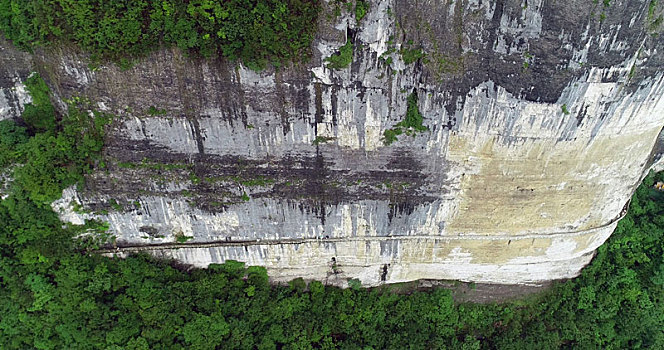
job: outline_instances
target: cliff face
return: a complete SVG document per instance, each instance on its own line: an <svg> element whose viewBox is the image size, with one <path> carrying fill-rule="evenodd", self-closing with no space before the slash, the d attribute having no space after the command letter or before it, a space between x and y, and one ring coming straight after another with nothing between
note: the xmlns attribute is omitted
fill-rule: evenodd
<svg viewBox="0 0 664 350"><path fill-rule="evenodd" d="M123 255L139 249L199 266L231 259L265 266L276 281L302 277L342 284L349 278L359 278L365 286L424 278L506 283L520 283L572 277L590 260L595 249L611 234L636 185L660 155L656 142L664 121L664 43L653 21L663 10L647 1L611 1L609 7L589 1L375 1L360 22L345 12L335 17L334 4L324 4L311 63L257 73L229 61L189 59L176 50L160 50L123 72L112 64L92 67L78 50L60 46L27 55L0 41L1 82L0 115L15 118L30 99L21 82L35 69L48 81L58 103L76 96L89 99L97 108L118 115L108 134L104 168L89 177L85 188L67 190L54 206L69 222L94 217L108 221ZM416 96L426 131L399 135L398 140L386 146L383 134L405 118L409 96ZM330 70L324 61L348 40L354 45L352 64L346 69ZM426 56L413 62L406 56L422 51Z"/></svg>

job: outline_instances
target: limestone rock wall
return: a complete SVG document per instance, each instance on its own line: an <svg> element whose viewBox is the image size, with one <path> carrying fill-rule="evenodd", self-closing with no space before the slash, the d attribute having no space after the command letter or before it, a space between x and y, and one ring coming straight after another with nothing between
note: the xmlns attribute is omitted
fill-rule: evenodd
<svg viewBox="0 0 664 350"><path fill-rule="evenodd" d="M187 57L177 50L163 49L138 62L126 72L111 64L90 68L85 55L67 47L50 47L27 58L3 42L0 54L4 63L20 57L46 78L58 101L76 96L88 98L95 108L116 114L105 149L105 168L88 177L86 188L68 190L54 206L67 221L78 222L93 217L108 221L120 248L105 253L123 255L139 249L200 266L232 259L265 266L276 281L304 277L343 285L348 278L358 278L366 285L432 278L504 283L525 283L575 276L590 260L595 249L611 234L637 183L662 154L655 145L664 123L663 41L650 21L648 1L612 1L609 7L587 1L464 1L372 1L368 14L359 23L348 12L335 17L333 3L325 3L311 62L276 71L255 72L223 59L203 60ZM404 118L409 94L416 93L427 130L385 145L382 134ZM19 93L24 71L2 81L2 116L16 116L27 99ZM339 71L327 68L324 60L348 40L355 44L352 65ZM427 57L406 65L399 51L420 48Z"/></svg>
<svg viewBox="0 0 664 350"><path fill-rule="evenodd" d="M32 62L31 57L27 54L16 50L0 37L0 120L19 117L23 110L23 106L32 101L23 82L27 79L32 69Z"/></svg>

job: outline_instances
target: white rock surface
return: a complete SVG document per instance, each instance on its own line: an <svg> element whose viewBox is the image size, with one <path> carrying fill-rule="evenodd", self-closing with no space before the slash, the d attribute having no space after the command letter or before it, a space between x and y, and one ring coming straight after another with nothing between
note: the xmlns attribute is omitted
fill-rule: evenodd
<svg viewBox="0 0 664 350"><path fill-rule="evenodd" d="M201 267L231 259L267 267L274 281L303 277L344 285L349 278L359 278L365 286L427 278L499 283L528 283L575 276L589 262L595 249L609 237L635 188L651 166L660 170L664 142L658 141L664 121L664 62L660 57L664 45L643 26L647 9L637 3L623 2L607 10L605 20L592 15L592 2L536 2L497 4L485 1L425 2L371 1L371 10L359 24L348 12L335 19L321 15L311 63L276 71L255 72L224 60L202 61L188 59L176 50L159 50L127 72L109 65L92 72L76 53L44 52L40 57L53 75L49 81L58 97L65 98L81 94L119 116L111 129L105 156L110 168L90 176L86 190L69 189L54 206L64 220L76 223L93 217L108 221L123 255L139 249ZM383 134L404 119L409 94L416 93L426 132L401 136L389 146L383 142ZM345 69L330 70L324 60L348 40L354 43L353 63ZM403 48L421 49L427 57L407 65L399 52ZM6 99L21 101L20 94L2 84ZM0 93L0 107L18 114L21 104L3 104ZM74 200L91 212L74 213ZM149 113L149 107L163 109L163 113ZM192 237L186 242L178 242L179 237Z"/></svg>

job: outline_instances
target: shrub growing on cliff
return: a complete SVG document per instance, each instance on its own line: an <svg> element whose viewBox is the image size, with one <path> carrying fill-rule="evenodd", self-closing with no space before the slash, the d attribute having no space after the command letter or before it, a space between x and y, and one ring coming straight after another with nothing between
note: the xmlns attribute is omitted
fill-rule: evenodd
<svg viewBox="0 0 664 350"><path fill-rule="evenodd" d="M369 2L358 0L355 5L355 13L356 21L359 23L366 15L369 10L370 6Z"/></svg>
<svg viewBox="0 0 664 350"><path fill-rule="evenodd" d="M563 104L561 107L561 109L563 113L563 114L567 115L571 114L570 113L566 104Z"/></svg>
<svg viewBox="0 0 664 350"><path fill-rule="evenodd" d="M393 128L385 130L383 140L384 144L388 145L397 140L397 136L403 133L413 136L418 132L423 132L429 129L423 125L423 117L420 112L418 106L418 101L417 92L412 92L407 99L407 109L406 114L403 120L396 124Z"/></svg>
<svg viewBox="0 0 664 350"><path fill-rule="evenodd" d="M28 91L32 99L32 103L25 105L25 109L22 115L22 118L29 127L31 132L53 132L55 128L55 111L50 101L49 95L50 91L43 79L38 74L34 73L24 82Z"/></svg>
<svg viewBox="0 0 664 350"><path fill-rule="evenodd" d="M422 50L418 48L418 49L403 48L401 51L402 58L405 64L407 65L412 63L425 56Z"/></svg>
<svg viewBox="0 0 664 350"><path fill-rule="evenodd" d="M352 61L353 55L353 46L349 38L345 44L339 48L339 52L334 54L324 60L328 62L327 66L332 69L342 69L348 67Z"/></svg>
<svg viewBox="0 0 664 350"><path fill-rule="evenodd" d="M3 157L25 163L15 168L13 175L15 184L25 192L29 198L37 203L46 204L60 197L63 188L82 181L82 174L91 171L103 145L103 128L109 121L108 117L95 113L90 114L85 108L74 103L69 104L69 113L61 117L56 124L55 111L50 101L48 88L45 83L38 75L33 74L26 83L34 103L27 105L22 117L35 135L27 139L25 135L25 130L9 121L4 127L3 137L10 146L7 151L3 150Z"/></svg>
<svg viewBox="0 0 664 350"><path fill-rule="evenodd" d="M401 48L400 53L405 64L408 65L427 55L423 52L421 48L415 48L411 47L413 44L412 40L407 41Z"/></svg>

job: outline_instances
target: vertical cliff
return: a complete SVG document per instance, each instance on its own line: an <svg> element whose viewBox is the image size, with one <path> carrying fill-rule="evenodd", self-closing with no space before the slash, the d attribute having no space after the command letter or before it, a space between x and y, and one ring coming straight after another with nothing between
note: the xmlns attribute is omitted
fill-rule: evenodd
<svg viewBox="0 0 664 350"><path fill-rule="evenodd" d="M575 276L592 257L594 250L611 234L636 185L661 154L655 146L664 122L664 73L661 53L664 47L656 21L663 7L648 1L457 1L372 1L363 19L334 2L324 3L310 63L256 72L229 60L188 58L176 49L161 49L124 71L112 64L90 66L87 56L71 46L53 46L28 55L1 41L2 74L0 104L1 118L16 117L29 99L22 83L33 69L46 78L61 109L70 97L87 98L97 109L117 115L107 138L103 168L88 177L85 188L69 189L55 205L65 220L76 222L93 217L108 221L122 254L140 249L200 266L232 259L267 267L275 281L303 277L343 284L348 278L358 278L366 285L430 278L506 283L530 282ZM352 45L352 61L347 67L331 68L328 58ZM408 117L422 115L421 127Z"/></svg>

